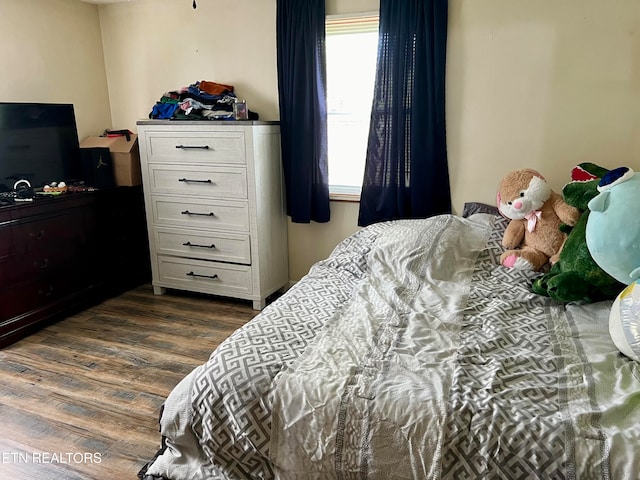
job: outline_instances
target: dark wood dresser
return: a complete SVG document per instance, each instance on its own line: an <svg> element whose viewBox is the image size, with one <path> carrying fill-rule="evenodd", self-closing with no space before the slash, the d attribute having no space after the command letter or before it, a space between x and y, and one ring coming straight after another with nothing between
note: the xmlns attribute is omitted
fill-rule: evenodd
<svg viewBox="0 0 640 480"><path fill-rule="evenodd" d="M95 192L69 193L53 198L38 198L31 202L19 202L14 205L0 207L0 348L26 336L45 324L146 282L150 281L148 241L142 190L138 187L118 187Z"/></svg>

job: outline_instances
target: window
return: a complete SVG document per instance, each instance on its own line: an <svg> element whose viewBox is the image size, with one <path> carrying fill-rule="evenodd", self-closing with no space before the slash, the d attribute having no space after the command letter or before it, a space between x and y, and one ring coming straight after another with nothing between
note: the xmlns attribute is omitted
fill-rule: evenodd
<svg viewBox="0 0 640 480"><path fill-rule="evenodd" d="M365 161L373 96L376 64L378 37L378 14L364 14L355 16L327 16L326 25L327 108L329 181L331 198L337 198L342 195L359 195L361 190Z"/></svg>

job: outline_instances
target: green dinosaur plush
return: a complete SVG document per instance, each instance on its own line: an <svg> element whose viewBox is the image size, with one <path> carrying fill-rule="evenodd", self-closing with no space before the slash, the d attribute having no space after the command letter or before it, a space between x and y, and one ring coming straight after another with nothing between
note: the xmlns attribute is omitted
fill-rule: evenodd
<svg viewBox="0 0 640 480"><path fill-rule="evenodd" d="M572 181L565 186L562 191L565 202L583 211L575 227L564 226L561 228L569 234L559 255L559 260L554 264L549 272L533 281L532 288L535 293L550 297L559 302L581 301L587 303L608 299L614 299L625 287L599 267L593 259L587 247L586 238L586 226L589 215L588 202L598 194L597 186L600 179L608 170L591 163L583 163L572 169Z"/></svg>

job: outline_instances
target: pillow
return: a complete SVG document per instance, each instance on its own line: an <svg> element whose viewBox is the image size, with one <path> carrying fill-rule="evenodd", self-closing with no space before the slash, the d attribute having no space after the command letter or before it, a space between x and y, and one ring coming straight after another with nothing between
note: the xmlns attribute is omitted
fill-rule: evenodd
<svg viewBox="0 0 640 480"><path fill-rule="evenodd" d="M496 206L493 206L486 204L478 202L469 202L464 204L463 210L462 217L466 218L474 214L479 213L485 213L499 216L500 214Z"/></svg>

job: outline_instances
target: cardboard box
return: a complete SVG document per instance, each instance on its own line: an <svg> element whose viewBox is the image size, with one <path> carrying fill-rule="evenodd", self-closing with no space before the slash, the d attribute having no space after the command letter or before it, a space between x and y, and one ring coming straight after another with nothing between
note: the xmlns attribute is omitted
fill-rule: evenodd
<svg viewBox="0 0 640 480"><path fill-rule="evenodd" d="M107 137L92 136L87 138L81 142L80 148L106 147L110 150L113 166L115 181L117 186L134 186L142 184L140 160L138 144L138 135L132 133L128 142L125 136Z"/></svg>

